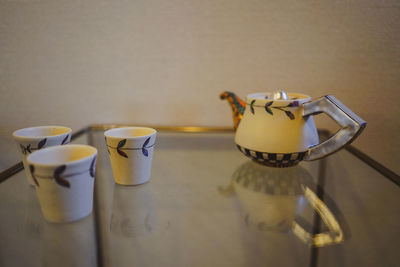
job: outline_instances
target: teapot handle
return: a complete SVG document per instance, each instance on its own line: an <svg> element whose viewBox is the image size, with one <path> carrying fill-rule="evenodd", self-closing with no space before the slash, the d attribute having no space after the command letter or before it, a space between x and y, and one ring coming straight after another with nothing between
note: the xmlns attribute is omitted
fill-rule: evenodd
<svg viewBox="0 0 400 267"><path fill-rule="evenodd" d="M335 152L342 148L346 145L351 143L363 130L367 123L344 105L332 95L327 95L314 101L303 104L304 112L303 117L311 115L316 115L321 113L325 113L338 123L342 128L334 135L327 140L319 144L309 148L304 159L307 160L314 160L322 158Z"/></svg>
<svg viewBox="0 0 400 267"><path fill-rule="evenodd" d="M323 202L312 190L305 186L302 186L303 192L305 197L310 204L319 215L329 230L326 232L320 233L313 235L309 233L296 222L293 222L292 226L292 230L295 235L301 240L305 243L314 246L319 247L342 242L344 238L343 232L338 222L332 213L329 209Z"/></svg>

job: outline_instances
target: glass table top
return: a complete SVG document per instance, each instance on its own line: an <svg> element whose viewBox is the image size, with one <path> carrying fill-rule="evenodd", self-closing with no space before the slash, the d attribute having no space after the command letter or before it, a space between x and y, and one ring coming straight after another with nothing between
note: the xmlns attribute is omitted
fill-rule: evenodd
<svg viewBox="0 0 400 267"><path fill-rule="evenodd" d="M400 188L346 150L342 150L322 160L310 162L302 162L296 167L277 169L261 166L242 155L234 146L234 133L183 133L160 131L157 136L150 182L137 186L123 186L115 184L102 131L89 131L71 143L90 144L99 150L95 180L94 207L91 215L77 222L60 224L49 223L44 220L34 188L28 185L23 171L18 173L0 184L0 266L400 266L400 260L397 252L400 245Z"/></svg>

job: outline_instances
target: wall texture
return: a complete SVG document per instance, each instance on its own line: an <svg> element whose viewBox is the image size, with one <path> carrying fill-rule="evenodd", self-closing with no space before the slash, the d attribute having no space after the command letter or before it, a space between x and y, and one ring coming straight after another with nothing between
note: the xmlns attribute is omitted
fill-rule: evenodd
<svg viewBox="0 0 400 267"><path fill-rule="evenodd" d="M270 91L281 89L306 93L315 97L331 93L369 122L367 128L355 145L394 170L400 172L399 106L400 72L400 3L396 1L284 1L202 0L92 1L0 0L0 152L0 171L19 160L19 155L11 137L12 130L28 126L56 124L69 126L76 130L91 123L126 123L168 125L232 125L228 104L220 102L218 94L228 88L242 96L255 91ZM335 128L327 119L318 121L320 127Z"/></svg>

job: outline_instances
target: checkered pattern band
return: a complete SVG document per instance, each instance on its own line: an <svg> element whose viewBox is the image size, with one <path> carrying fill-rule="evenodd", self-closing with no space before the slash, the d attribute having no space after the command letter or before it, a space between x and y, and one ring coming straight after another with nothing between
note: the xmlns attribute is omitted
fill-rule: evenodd
<svg viewBox="0 0 400 267"><path fill-rule="evenodd" d="M307 152L281 153L273 153L261 152L247 149L238 145L237 144L237 148L244 154L248 157L251 158L257 162L267 166L274 167L280 167L278 168L288 167L296 165L301 161L302 161Z"/></svg>

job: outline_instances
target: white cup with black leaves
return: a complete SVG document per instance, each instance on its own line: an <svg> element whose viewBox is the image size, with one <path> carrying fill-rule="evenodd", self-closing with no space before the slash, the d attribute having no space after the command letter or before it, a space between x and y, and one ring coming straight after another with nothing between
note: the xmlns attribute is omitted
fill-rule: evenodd
<svg viewBox="0 0 400 267"><path fill-rule="evenodd" d="M21 154L24 167L26 173L26 177L30 185L36 185L35 181L32 177L26 160L29 155L37 150L48 147L52 146L69 144L71 139L71 134L72 130L70 128L62 126L39 126L35 127L31 127L17 130L13 132L13 136L18 146L18 148Z"/></svg>
<svg viewBox="0 0 400 267"><path fill-rule="evenodd" d="M31 173L34 178L36 191L40 204L43 215L47 221L60 223L75 221L84 218L92 212L95 169L97 154L97 149L91 146L70 144L63 146L55 146L39 150L29 155L27 159Z"/></svg>
<svg viewBox="0 0 400 267"><path fill-rule="evenodd" d="M144 127L122 127L108 130L104 133L107 149L109 154L115 182L122 185L138 185L148 182L150 178L153 154L157 131L155 129Z"/></svg>

